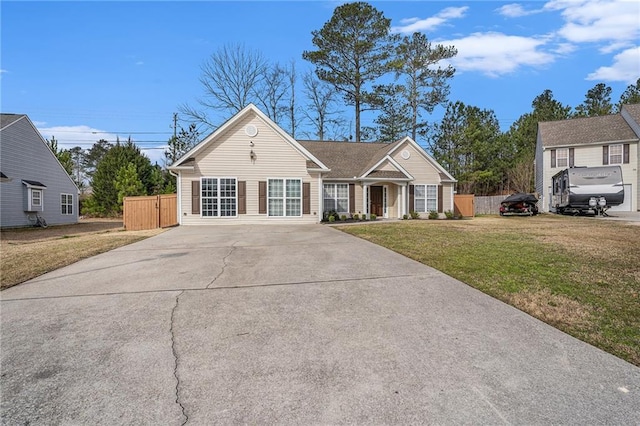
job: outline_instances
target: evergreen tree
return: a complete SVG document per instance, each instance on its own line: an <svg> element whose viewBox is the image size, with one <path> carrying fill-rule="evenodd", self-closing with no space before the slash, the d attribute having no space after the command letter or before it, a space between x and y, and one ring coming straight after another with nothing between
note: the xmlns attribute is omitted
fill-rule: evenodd
<svg viewBox="0 0 640 426"><path fill-rule="evenodd" d="M123 201L126 196L135 196L146 195L144 185L138 175L136 165L132 162L124 166L120 167L116 175L114 183L114 187L117 192L117 198L118 202L117 207L118 211L122 211Z"/></svg>
<svg viewBox="0 0 640 426"><path fill-rule="evenodd" d="M613 106L611 103L611 87L607 86L603 83L600 83L595 85L591 90L590 88L585 96L585 101L575 108L575 116L580 117L589 117L607 115L613 113Z"/></svg>
<svg viewBox="0 0 640 426"><path fill-rule="evenodd" d="M468 106L459 101L454 103L449 103L442 121L435 129L431 142L431 151L435 159L450 173L458 180L458 193L475 193L479 195L485 195L492 192L499 186L501 179L500 161L496 161L500 156L500 134L499 124L494 112L490 110L482 110L474 106Z"/></svg>
<svg viewBox="0 0 640 426"><path fill-rule="evenodd" d="M143 188L140 195L145 195L153 192L152 167L148 158L141 153L139 148L130 140L123 144L118 143L106 152L104 156L97 165L96 169L91 182L93 191L91 203L86 204L91 207L90 214L110 215L118 213L121 209L121 205L118 195L119 192L115 185L116 177L123 167L129 167L130 162L135 168L138 179L142 182Z"/></svg>
<svg viewBox="0 0 640 426"><path fill-rule="evenodd" d="M404 94L403 86L395 85L379 86L376 91L381 100L379 107L381 114L373 121L377 126L376 133L378 136L376 139L382 142L392 142L402 138L410 133L412 128L411 113L409 104L407 104Z"/></svg>
<svg viewBox="0 0 640 426"><path fill-rule="evenodd" d="M616 112L620 112L622 108L622 105L629 104L640 104L640 78L638 78L635 84L629 85L626 89L622 94L618 103L616 106Z"/></svg>
<svg viewBox="0 0 640 426"><path fill-rule="evenodd" d="M89 179L91 179L97 167L97 164L101 161L104 156L114 145L104 139L100 139L87 151L83 159L83 167L86 174Z"/></svg>
<svg viewBox="0 0 640 426"><path fill-rule="evenodd" d="M521 192L534 192L534 162L537 139L538 123L542 121L554 121L568 119L571 115L571 107L562 104L553 97L553 91L546 89L532 101L532 111L524 114L515 121L505 135L502 145L502 153L505 163L504 183L507 188Z"/></svg>
<svg viewBox="0 0 640 426"><path fill-rule="evenodd" d="M398 47L398 67L396 73L396 77L404 77L403 93L410 109L411 135L412 139L416 140L419 130L425 127L427 123L421 122L421 111L431 113L436 106L446 102L449 92L448 80L453 77L455 70L451 65L445 67L435 66L441 61L452 58L458 53L454 46L444 46L440 44L433 46L424 34L417 32L410 37L404 37Z"/></svg>
<svg viewBox="0 0 640 426"><path fill-rule="evenodd" d="M46 140L47 145L52 152L56 157L69 176L73 177L74 165L71 153L69 150L58 149L58 142L53 135L50 140Z"/></svg>
<svg viewBox="0 0 640 426"><path fill-rule="evenodd" d="M373 83L380 77L393 70L396 64L393 54L397 36L390 34L390 20L368 3L362 2L342 4L335 9L331 19L320 29L312 32L312 41L317 50L303 52L303 58L316 65L316 74L320 79L329 83L342 93L347 104L354 106L355 120L355 141L361 141L361 113L372 100L372 94L368 91Z"/></svg>

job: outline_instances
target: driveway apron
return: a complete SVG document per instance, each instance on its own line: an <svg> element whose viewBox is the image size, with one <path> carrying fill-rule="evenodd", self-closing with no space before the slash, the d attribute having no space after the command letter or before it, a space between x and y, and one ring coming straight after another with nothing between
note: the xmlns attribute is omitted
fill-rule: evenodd
<svg viewBox="0 0 640 426"><path fill-rule="evenodd" d="M446 275L393 252L323 225L177 227L157 236L65 267L0 293L1 424L348 424L640 424L640 369L561 332Z"/></svg>

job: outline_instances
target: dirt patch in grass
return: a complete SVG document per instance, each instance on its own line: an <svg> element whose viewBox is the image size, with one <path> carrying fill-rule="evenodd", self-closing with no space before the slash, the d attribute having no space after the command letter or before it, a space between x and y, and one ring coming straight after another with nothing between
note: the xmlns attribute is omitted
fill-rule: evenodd
<svg viewBox="0 0 640 426"><path fill-rule="evenodd" d="M4 230L0 230L0 249L1 253L0 284L2 289L13 286L43 274L86 258L126 245L139 241L165 231L161 229L142 231L124 231L121 220L101 219L89 219L73 225L56 226L45 229L39 228L27 228Z"/></svg>
<svg viewBox="0 0 640 426"><path fill-rule="evenodd" d="M563 295L554 294L548 289L543 289L538 291L526 291L507 295L506 300L511 305L545 322L558 328L569 327L577 329L582 329L586 327L591 320L592 313L583 305Z"/></svg>
<svg viewBox="0 0 640 426"><path fill-rule="evenodd" d="M513 217L485 216L470 220L436 221L421 220L392 222L375 226L352 226L339 228L344 231L384 246L437 269L522 310L574 336L640 366L640 239L640 227L617 221L610 221L593 218L540 215L535 217Z"/></svg>

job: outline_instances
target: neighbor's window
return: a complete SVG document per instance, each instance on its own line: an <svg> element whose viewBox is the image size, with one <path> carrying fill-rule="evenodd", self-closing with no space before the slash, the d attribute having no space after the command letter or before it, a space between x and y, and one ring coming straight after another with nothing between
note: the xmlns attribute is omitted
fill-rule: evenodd
<svg viewBox="0 0 640 426"><path fill-rule="evenodd" d="M324 211L327 212L334 211L341 214L349 213L349 188L348 184L339 184L324 184L323 187Z"/></svg>
<svg viewBox="0 0 640 426"><path fill-rule="evenodd" d="M268 216L283 217L301 216L302 198L302 183L300 179L268 179Z"/></svg>
<svg viewBox="0 0 640 426"><path fill-rule="evenodd" d="M623 162L623 145L621 144L617 144L615 145L609 145L609 164L622 164Z"/></svg>
<svg viewBox="0 0 640 426"><path fill-rule="evenodd" d="M569 163L569 149L567 148L561 148L556 150L556 157L557 167L568 167Z"/></svg>
<svg viewBox="0 0 640 426"><path fill-rule="evenodd" d="M73 215L73 195L71 194L61 194L61 214L64 215Z"/></svg>
<svg viewBox="0 0 640 426"><path fill-rule="evenodd" d="M421 213L425 213L437 210L437 185L414 185L414 211Z"/></svg>
<svg viewBox="0 0 640 426"><path fill-rule="evenodd" d="M32 189L31 192L31 205L34 207L41 207L42 205L42 190Z"/></svg>
<svg viewBox="0 0 640 426"><path fill-rule="evenodd" d="M209 217L233 217L237 216L237 182L236 178L202 178L201 185L201 197L202 209L201 207L202 216Z"/></svg>

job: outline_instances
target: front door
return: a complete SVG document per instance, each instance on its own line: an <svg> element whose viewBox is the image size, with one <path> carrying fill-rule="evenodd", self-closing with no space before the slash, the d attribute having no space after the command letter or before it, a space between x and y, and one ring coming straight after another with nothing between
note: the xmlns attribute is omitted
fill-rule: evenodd
<svg viewBox="0 0 640 426"><path fill-rule="evenodd" d="M382 218L384 213L383 196L383 186L370 186L370 205L371 211L369 212L377 216Z"/></svg>

